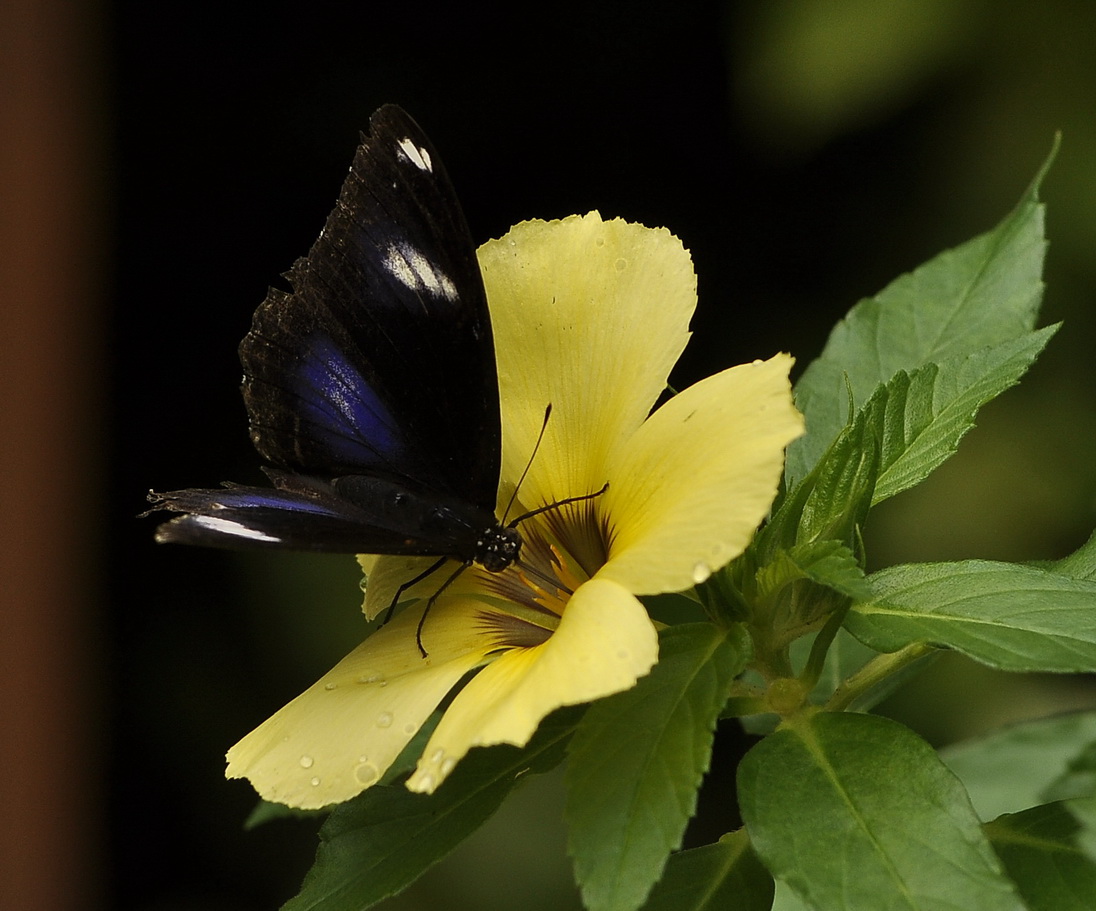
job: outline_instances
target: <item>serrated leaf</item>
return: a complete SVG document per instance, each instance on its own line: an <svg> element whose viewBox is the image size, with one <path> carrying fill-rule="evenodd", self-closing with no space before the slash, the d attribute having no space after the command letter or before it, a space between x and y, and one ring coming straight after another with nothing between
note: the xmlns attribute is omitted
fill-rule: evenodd
<svg viewBox="0 0 1096 911"><path fill-rule="evenodd" d="M991 843L1030 911L1091 911L1096 901L1096 862L1078 847L1077 836L1081 827L1077 820L1062 803L1053 803L1000 817L985 827Z"/></svg>
<svg viewBox="0 0 1096 911"><path fill-rule="evenodd" d="M1066 774L1073 760L1096 742L1096 711L1064 715L1020 723L986 735L949 746L941 751L941 759L962 780L981 819L990 820L1004 813L1014 812L1034 806L1048 799L1048 790Z"/></svg>
<svg viewBox="0 0 1096 911"><path fill-rule="evenodd" d="M883 570L868 577L876 594L872 601L853 604L845 625L858 639L877 650L891 652L916 641L953 648L989 666L1012 671L1084 672L1096 670L1096 583L1075 579L1030 566L977 560L952 563L902 565Z"/></svg>
<svg viewBox="0 0 1096 911"><path fill-rule="evenodd" d="M847 427L843 429L811 471L785 496L780 499L769 522L760 530L751 548L763 566L777 553L814 540L838 540L851 543L870 506L878 471L879 447L875 425L881 404L875 401L864 408Z"/></svg>
<svg viewBox="0 0 1096 911"><path fill-rule="evenodd" d="M1004 877L959 781L945 768L929 745L903 725L877 716L843 713L819 713L762 740L743 758L738 774L740 808L755 849L771 872L790 886L809 907L847 911L877 911L881 908L923 911L1023 911L1012 884Z"/></svg>
<svg viewBox="0 0 1096 911"><path fill-rule="evenodd" d="M491 816L523 775L548 771L563 760L564 749L581 716L581 709L566 709L548 716L525 749L503 746L475 750L464 758L445 784L430 796L413 793L401 786L375 786L353 800L337 806L320 830L321 841L315 864L306 876L300 893L283 906L283 911L361 911L404 888L446 855Z"/></svg>
<svg viewBox="0 0 1096 911"><path fill-rule="evenodd" d="M1038 186L1053 157L1053 151L1019 204L995 229L941 255L893 282L875 297L859 302L832 331L822 354L810 364L796 386L796 404L805 416L808 433L789 447L786 470L788 489L806 475L847 422L849 388L856 406L867 401L879 384L887 382L899 371L913 372L925 365L965 357L974 352L1024 335L1032 330L1042 294L1041 272L1045 250L1043 207L1038 201Z"/></svg>
<svg viewBox="0 0 1096 911"><path fill-rule="evenodd" d="M669 853L679 847L685 826L695 809L697 788L708 766L715 723L736 676L743 670L749 652L748 639L739 626L726 631L705 622L670 628L661 635L659 660L653 671L632 689L592 704L569 749L565 818L568 826L568 847L587 908L591 911L631 911L641 905L660 875Z"/></svg>
<svg viewBox="0 0 1096 911"><path fill-rule="evenodd" d="M876 428L881 442L880 473L875 486L873 505L916 485L955 452L961 439L972 427L979 408L1019 381L1059 327L1054 325L976 352L964 357L926 365L910 374L900 371L874 394L885 399L881 424Z"/></svg>
<svg viewBox="0 0 1096 911"><path fill-rule="evenodd" d="M744 830L739 830L716 843L678 853L670 857L663 877L654 888L648 900L643 906L643 911L769 911L773 900L774 886L772 878L754 853Z"/></svg>

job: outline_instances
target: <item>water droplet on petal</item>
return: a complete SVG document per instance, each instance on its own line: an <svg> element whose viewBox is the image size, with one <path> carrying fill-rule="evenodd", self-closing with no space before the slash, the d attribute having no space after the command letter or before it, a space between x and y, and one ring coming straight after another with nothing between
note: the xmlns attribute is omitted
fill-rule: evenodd
<svg viewBox="0 0 1096 911"><path fill-rule="evenodd" d="M380 776L379 770L373 763L363 760L355 769L355 778L362 785L367 786L376 782Z"/></svg>
<svg viewBox="0 0 1096 911"><path fill-rule="evenodd" d="M457 763L456 759L450 757L445 759L441 766L441 773L445 776L449 775L455 767Z"/></svg>
<svg viewBox="0 0 1096 911"><path fill-rule="evenodd" d="M329 682L324 685L324 689L327 691L331 691L337 688L337 684L333 682Z"/></svg>
<svg viewBox="0 0 1096 911"><path fill-rule="evenodd" d="M310 781L311 786L316 787L321 783L321 779L318 777L313 777Z"/></svg>
<svg viewBox="0 0 1096 911"><path fill-rule="evenodd" d="M382 728L386 728L390 727L394 719L392 712L381 712L376 719L376 726Z"/></svg>
<svg viewBox="0 0 1096 911"><path fill-rule="evenodd" d="M624 258L619 258L615 261L614 266L617 272L623 272L628 266L628 260Z"/></svg>
<svg viewBox="0 0 1096 911"><path fill-rule="evenodd" d="M432 792L436 786L436 780L434 776L430 774L426 774L421 777L420 783L420 790L427 792Z"/></svg>
<svg viewBox="0 0 1096 911"><path fill-rule="evenodd" d="M443 748L438 748L431 754L430 761L435 764L440 763L443 758L445 754Z"/></svg>
<svg viewBox="0 0 1096 911"><path fill-rule="evenodd" d="M403 729L404 733L408 735L412 735L416 733L417 729L416 725L412 723L407 723Z"/></svg>
<svg viewBox="0 0 1096 911"><path fill-rule="evenodd" d="M694 565L692 576L694 583L699 584L704 582L711 576L712 572L711 568L707 562L703 561L699 561Z"/></svg>
<svg viewBox="0 0 1096 911"><path fill-rule="evenodd" d="M313 757L306 755L302 755L300 758L299 763L302 768L307 769L312 767L314 763Z"/></svg>

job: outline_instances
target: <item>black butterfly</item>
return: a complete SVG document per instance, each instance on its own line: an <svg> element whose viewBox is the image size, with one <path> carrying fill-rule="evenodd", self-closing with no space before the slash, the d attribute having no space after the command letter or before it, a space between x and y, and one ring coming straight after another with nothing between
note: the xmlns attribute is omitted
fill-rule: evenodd
<svg viewBox="0 0 1096 911"><path fill-rule="evenodd" d="M335 207L307 257L298 260L287 275L293 293L270 289L239 349L244 372L242 389L253 443L271 467L264 468L274 488L225 485L221 490L191 489L148 494L155 507L183 513L157 528L158 541L217 546L436 556L442 558L404 588L441 566L446 557L499 572L518 559L522 541L513 521L505 526L494 516L502 452L498 384L490 317L474 245L454 190L432 145L414 121L397 106L384 106L373 115Z"/></svg>

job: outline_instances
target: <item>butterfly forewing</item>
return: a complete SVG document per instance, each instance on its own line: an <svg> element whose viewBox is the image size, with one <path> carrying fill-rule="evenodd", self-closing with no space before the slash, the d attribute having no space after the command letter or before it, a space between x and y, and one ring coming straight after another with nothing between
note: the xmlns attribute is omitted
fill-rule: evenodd
<svg viewBox="0 0 1096 911"><path fill-rule="evenodd" d="M333 211L307 257L298 260L288 275L292 293L272 290L256 313L252 329L241 345L245 398L256 448L272 463L301 472L324 474L383 473L419 490L436 491L492 510L498 481L500 442L497 379L489 316L473 243L454 191L434 149L417 125L398 108L388 106L375 113Z"/></svg>
<svg viewBox="0 0 1096 911"><path fill-rule="evenodd" d="M501 437L497 377L489 314L474 246L452 186L433 147L414 122L398 108L387 105L374 115L334 208L313 248L288 272L290 291L272 290L256 312L251 330L239 346L244 372L243 392L255 447L276 468L267 470L275 489L236 486L149 494L154 507L183 514L158 527L157 540L216 546L270 547L328 551L446 556L503 567L516 557L520 541L515 530L500 527L494 515L499 473Z"/></svg>

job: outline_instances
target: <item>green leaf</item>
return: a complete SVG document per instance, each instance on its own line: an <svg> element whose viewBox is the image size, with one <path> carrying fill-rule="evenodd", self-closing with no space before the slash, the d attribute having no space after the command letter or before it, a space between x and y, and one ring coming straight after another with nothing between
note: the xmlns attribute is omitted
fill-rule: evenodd
<svg viewBox="0 0 1096 911"><path fill-rule="evenodd" d="M916 485L955 452L961 439L974 425L974 418L979 408L1019 381L1059 327L1054 325L941 364L928 364L912 373L900 371L876 391L875 396L883 398L882 423L877 429L882 445L880 464L881 471L875 486L873 505Z"/></svg>
<svg viewBox="0 0 1096 911"><path fill-rule="evenodd" d="M788 489L807 474L848 421L848 388L856 404L866 402L879 384L889 381L898 371L914 372L926 364L962 359L975 352L1024 335L1033 329L1042 293L1041 273L1045 250L1043 206L1038 202L1038 187L1054 155L1054 150L1016 208L993 230L938 256L913 272L897 279L875 297L859 302L834 329L820 357L810 364L796 386L796 404L805 415L808 433L789 447L786 471Z"/></svg>
<svg viewBox="0 0 1096 911"><path fill-rule="evenodd" d="M864 643L880 651L892 652L914 641L954 648L989 666L1012 671L1084 672L1096 670L1096 584L1029 566L986 561L965 561L954 563L919 564L891 567L869 577L876 596L870 601L854 604L846 620L846 628Z"/></svg>
<svg viewBox="0 0 1096 911"><path fill-rule="evenodd" d="M317 818L326 816L329 811L325 808L316 810L303 810L276 803L260 800L248 816L243 825L244 830L250 830L275 820L284 819L294 819Z"/></svg>
<svg viewBox="0 0 1096 911"><path fill-rule="evenodd" d="M754 853L744 829L720 838L717 843L681 852L670 857L663 876L652 892L642 911L769 911L773 898L774 886L772 878Z"/></svg>
<svg viewBox="0 0 1096 911"><path fill-rule="evenodd" d="M1051 571L1077 579L1096 582L1096 532L1094 532L1083 546L1072 554L1060 560L1041 565L1042 567Z"/></svg>
<svg viewBox="0 0 1096 911"><path fill-rule="evenodd" d="M984 736L954 744L940 751L942 760L963 782L980 817L984 820L990 820L1004 813L1022 810L1044 802L1052 786L1067 773L1074 759L1096 743L1096 711L1064 715L1020 723Z"/></svg>
<svg viewBox="0 0 1096 911"><path fill-rule="evenodd" d="M1002 874L963 788L923 739L896 722L876 716L844 713L818 713L761 741L744 757L738 772L740 808L755 849L773 875L787 883L809 907L847 911L877 911L881 908L927 911L1023 911L1012 884Z"/></svg>
<svg viewBox="0 0 1096 911"><path fill-rule="evenodd" d="M566 779L568 790L565 813L569 832L568 847L587 908L591 911L630 911L640 906L659 877L669 853L679 847L686 823L695 809L697 787L708 766L715 723L736 676L742 671L749 652L748 638L739 626L724 630L705 622L670 628L661 635L659 661L651 673L630 690L592 704L570 747Z"/></svg>
<svg viewBox="0 0 1096 911"><path fill-rule="evenodd" d="M558 711L544 721L528 745L521 750L508 746L472 750L438 791L429 796L410 792L401 786L375 786L353 800L337 806L319 832L321 840L315 864L306 876L300 893L283 906L283 911L360 911L405 888L432 865L445 856L492 815L521 776L549 771L563 759L565 746L581 716L581 708Z"/></svg>
<svg viewBox="0 0 1096 911"><path fill-rule="evenodd" d="M759 532L750 548L761 565L771 560L774 554L800 544L818 540L838 540L851 544L870 506L879 469L879 448L876 427L880 403L875 402L864 408L849 425L843 429L808 475L778 502L771 519Z"/></svg>
<svg viewBox="0 0 1096 911"><path fill-rule="evenodd" d="M1062 803L1054 803L1003 816L988 824L986 830L992 845L1018 889L1030 911L1091 911L1096 900L1096 863L1077 846L1077 836L1081 827L1077 820Z"/></svg>

